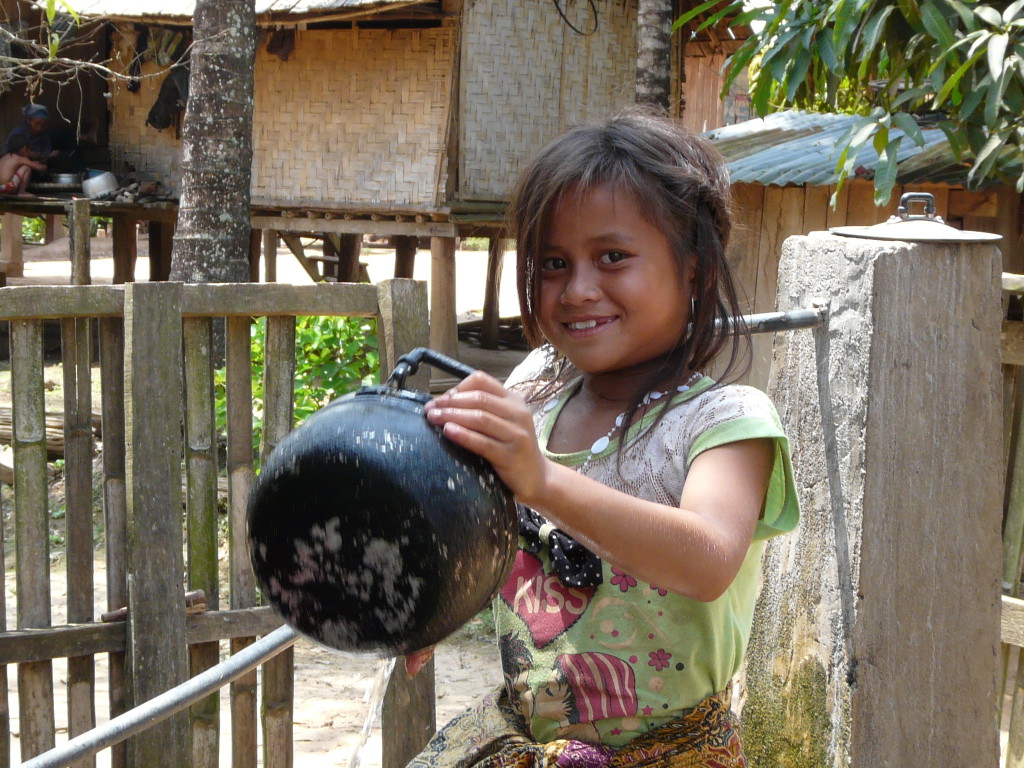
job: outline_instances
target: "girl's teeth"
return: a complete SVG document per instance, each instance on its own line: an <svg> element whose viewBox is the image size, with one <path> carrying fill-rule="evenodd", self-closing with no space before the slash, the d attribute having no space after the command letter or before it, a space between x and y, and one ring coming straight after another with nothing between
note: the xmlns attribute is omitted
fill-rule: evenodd
<svg viewBox="0 0 1024 768"><path fill-rule="evenodd" d="M570 329L579 330L587 329L591 328L596 327L598 321L594 320L587 320L589 321L572 322L568 324Z"/></svg>

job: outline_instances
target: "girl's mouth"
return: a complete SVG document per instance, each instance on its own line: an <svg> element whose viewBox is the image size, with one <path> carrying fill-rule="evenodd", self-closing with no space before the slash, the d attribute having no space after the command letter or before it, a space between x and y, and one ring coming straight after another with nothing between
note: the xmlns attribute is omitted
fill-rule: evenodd
<svg viewBox="0 0 1024 768"><path fill-rule="evenodd" d="M604 318L591 318L571 321L564 323L565 327L571 331L586 331L605 325L614 321L615 317L608 317Z"/></svg>

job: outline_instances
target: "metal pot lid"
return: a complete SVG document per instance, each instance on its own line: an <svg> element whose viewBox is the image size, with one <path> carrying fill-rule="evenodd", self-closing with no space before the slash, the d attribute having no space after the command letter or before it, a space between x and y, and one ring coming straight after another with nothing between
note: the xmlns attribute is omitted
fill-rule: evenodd
<svg viewBox="0 0 1024 768"><path fill-rule="evenodd" d="M959 230L946 224L936 213L934 198L930 193L918 193L903 194L896 215L892 216L885 222L869 226L843 226L830 228L830 232L845 236L873 239L894 240L913 242L979 242L1000 240L1002 236L994 233ZM910 214L910 205L915 202L924 203L924 214Z"/></svg>

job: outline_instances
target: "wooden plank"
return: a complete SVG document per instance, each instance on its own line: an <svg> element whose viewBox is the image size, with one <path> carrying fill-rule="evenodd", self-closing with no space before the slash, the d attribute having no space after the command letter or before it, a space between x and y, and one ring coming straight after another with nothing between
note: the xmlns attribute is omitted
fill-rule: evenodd
<svg viewBox="0 0 1024 768"><path fill-rule="evenodd" d="M248 257L249 265L249 281L253 283L260 283L260 260L262 240L262 234L261 230L255 229L250 230L250 245Z"/></svg>
<svg viewBox="0 0 1024 768"><path fill-rule="evenodd" d="M403 235L422 237L455 237L457 233L454 223L448 222L424 221L397 221L385 219L370 221L359 219L292 218L261 216L253 216L251 220L253 228L264 229L274 229L280 232L299 233L320 233L325 232L355 234L363 234L371 224L374 233L384 236Z"/></svg>
<svg viewBox="0 0 1024 768"><path fill-rule="evenodd" d="M123 312L123 288L118 286L12 286L0 288L0 320L61 318L71 316L94 317L106 317L121 316Z"/></svg>
<svg viewBox="0 0 1024 768"><path fill-rule="evenodd" d="M8 668L6 663L0 663L0 768L10 768L11 762L11 721L9 699L9 693ZM6 576L7 570L7 539L4 522L0 519L0 632L7 632ZM0 488L0 494L4 494L4 489Z"/></svg>
<svg viewBox="0 0 1024 768"><path fill-rule="evenodd" d="M229 517L229 584L231 609L250 609L256 602L255 581L249 558L246 531L246 508L253 481L253 445L250 318L228 317L226 339L227 469L229 483L228 503ZM257 673L254 669L232 682L230 688L232 743L232 759L234 768L254 768L257 764ZM231 641L231 652L236 654L254 641L253 637L243 635Z"/></svg>
<svg viewBox="0 0 1024 768"><path fill-rule="evenodd" d="M112 246L114 266L113 283L120 284L134 281L134 275L137 258L137 219L127 216L119 215L113 217L112 226Z"/></svg>
<svg viewBox="0 0 1024 768"><path fill-rule="evenodd" d="M149 265L150 271L149 280L155 282L168 280L170 272L174 230L176 221L158 221L150 220L149 225Z"/></svg>
<svg viewBox="0 0 1024 768"><path fill-rule="evenodd" d="M431 239L430 326L430 346L435 350L451 357L457 357L457 317L455 303L456 280L455 267L455 258L456 242L454 238L435 237Z"/></svg>
<svg viewBox="0 0 1024 768"><path fill-rule="evenodd" d="M336 246L338 261L336 279L340 282L352 283L358 281L359 269L359 259L361 252L363 233L346 233L334 235L337 239Z"/></svg>
<svg viewBox="0 0 1024 768"><path fill-rule="evenodd" d="M1001 642L1024 648L1024 600L1004 595L1001 599Z"/></svg>
<svg viewBox="0 0 1024 768"><path fill-rule="evenodd" d="M43 661L74 656L90 656L102 653L123 653L126 648L127 621L112 621L62 625L54 627L0 631L0 664ZM282 625L282 619L268 606L237 610L212 611L186 616L185 621L187 643L191 645L212 643L216 641L265 635Z"/></svg>
<svg viewBox="0 0 1024 768"><path fill-rule="evenodd" d="M827 225L830 189L824 186L810 185L804 185L804 203L803 216L805 233L827 230Z"/></svg>
<svg viewBox="0 0 1024 768"><path fill-rule="evenodd" d="M14 508L16 532L17 628L46 627L51 624L51 607L47 486L48 476L46 465L42 325L38 320L11 322L11 377L13 401L13 448L15 464ZM18 665L18 684L21 756L24 760L53 748L55 719L51 662L41 661Z"/></svg>
<svg viewBox="0 0 1024 768"><path fill-rule="evenodd" d="M113 610L127 605L127 516L124 391L124 327L122 318L105 318L99 320L99 337L103 449L102 456L104 521L106 546L106 561L107 610ZM122 714L126 709L125 653L120 650L110 652L108 660L108 698L111 717ZM125 768L127 761L127 745L122 742L111 747L111 768Z"/></svg>
<svg viewBox="0 0 1024 768"><path fill-rule="evenodd" d="M133 707L188 679L185 638L184 603L181 510L181 467L182 369L181 283L128 283L125 298L125 388L127 445L131 447L126 459L128 500L128 702ZM128 740L128 766L173 768L187 764L190 758L188 712L180 712Z"/></svg>
<svg viewBox="0 0 1024 768"><path fill-rule="evenodd" d="M382 712L382 731L390 735L382 743L383 768L401 768L422 749L436 728L434 681L434 669L432 661L410 681L400 667L389 681ZM405 279L397 279L380 282L380 313L377 323L382 376L392 369L397 358L426 343L426 287L423 283ZM429 384L429 374L423 366L407 383L408 388L426 391Z"/></svg>
<svg viewBox="0 0 1024 768"><path fill-rule="evenodd" d="M22 216L9 212L4 212L0 221L0 270L8 277L24 277L24 267L22 239Z"/></svg>
<svg viewBox="0 0 1024 768"><path fill-rule="evenodd" d="M835 186L829 186L828 188L830 199L835 195L836 200L835 204L829 206L826 217L827 228L839 226L843 226L848 224L847 213L849 194L849 183L845 183L837 193Z"/></svg>
<svg viewBox="0 0 1024 768"><path fill-rule="evenodd" d="M757 263L763 229L762 223L765 186L750 184L735 184L732 189L735 220L744 222L744 226L734 228L726 253L727 260L731 268L742 312L752 313L757 281Z"/></svg>
<svg viewBox="0 0 1024 768"><path fill-rule="evenodd" d="M766 187L762 211L762 231L757 256L757 274L755 292L753 298L753 309L755 313L775 311L779 260L785 238L804 232L804 187ZM771 365L774 334L757 334L752 341L752 365L746 381L753 386L762 389L766 387Z"/></svg>
<svg viewBox="0 0 1024 768"><path fill-rule="evenodd" d="M293 317L271 316L267 318L264 376L264 417L261 447L261 465L265 465L266 458L278 443L291 431L293 424L293 386L295 367L295 321ZM294 649L290 647L263 665L263 693L261 711L264 739L263 764L266 768L291 768L293 761L292 725L294 702L293 664L294 660Z"/></svg>
<svg viewBox="0 0 1024 768"><path fill-rule="evenodd" d="M1002 324L1001 337L1001 349L1002 363L1006 365L1024 365L1024 322L1008 320L1004 320Z"/></svg>
<svg viewBox="0 0 1024 768"><path fill-rule="evenodd" d="M418 245L418 238L411 236L396 236L393 238L395 247L395 264L393 277L398 278L412 278L414 273L415 261Z"/></svg>
<svg viewBox="0 0 1024 768"><path fill-rule="evenodd" d="M74 199L68 205L68 214L71 268L70 282L74 285L86 285L91 283L90 268L90 246L91 224L90 208L88 199Z"/></svg>
<svg viewBox="0 0 1024 768"><path fill-rule="evenodd" d="M999 208L996 191L991 190L975 191L969 191L962 189L950 189L948 200L948 214L952 217L996 217Z"/></svg>
<svg viewBox="0 0 1024 768"><path fill-rule="evenodd" d="M214 405L213 320L209 318L188 318L183 321L185 364L185 419L186 515L188 522L188 589L204 591L208 607L216 611L219 605L217 476L216 433ZM192 734L192 765L198 768L205 766L215 768L218 762L219 734L219 692L193 704L190 710ZM193 677L219 663L219 642L212 642L190 646L190 673Z"/></svg>
<svg viewBox="0 0 1024 768"><path fill-rule="evenodd" d="M264 278L264 282L269 283L277 283L277 259L278 235L276 231L269 229L262 230L263 246Z"/></svg>
<svg viewBox="0 0 1024 768"><path fill-rule="evenodd" d="M502 238L490 238L489 242L484 299L481 339L481 348L494 350L498 348L500 315L499 308L499 290L505 249L507 244L506 240Z"/></svg>
<svg viewBox="0 0 1024 768"><path fill-rule="evenodd" d="M65 508L67 567L67 620L74 623L91 621L93 617L93 562L94 554L92 496L92 464L93 442L91 372L91 321L84 318L66 318L61 321L64 397ZM69 736L73 737L91 730L95 725L95 670L92 655L85 655L68 658L67 699ZM74 763L81 768L95 765L95 756ZM88 222L88 205L83 212L78 205L72 217L85 216Z"/></svg>
<svg viewBox="0 0 1024 768"><path fill-rule="evenodd" d="M223 283L219 284L192 284L184 286L182 313L184 317L212 316L243 317L247 318L256 315L340 315L370 317L376 313L376 288L367 284L324 284L295 286L282 284Z"/></svg>

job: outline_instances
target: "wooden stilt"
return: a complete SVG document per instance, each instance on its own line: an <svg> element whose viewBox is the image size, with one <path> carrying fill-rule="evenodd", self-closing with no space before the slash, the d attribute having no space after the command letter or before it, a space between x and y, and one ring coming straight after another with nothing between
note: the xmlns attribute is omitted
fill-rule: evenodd
<svg viewBox="0 0 1024 768"><path fill-rule="evenodd" d="M396 259L395 259L394 278L413 278L416 254L417 250L418 238L414 236L396 236L394 239Z"/></svg>
<svg viewBox="0 0 1024 768"><path fill-rule="evenodd" d="M457 318L455 304L455 261L456 241L455 237L432 237L431 242L431 295L430 318L430 347L449 356L457 356Z"/></svg>
<svg viewBox="0 0 1024 768"><path fill-rule="evenodd" d="M113 282L117 284L133 282L137 255L137 220L126 216L115 216L112 223L114 270Z"/></svg>
<svg viewBox="0 0 1024 768"><path fill-rule="evenodd" d="M500 318L499 303L499 286L501 278L504 252L507 241L503 238L493 237L489 239L489 249L485 288L481 340L481 348L486 349L497 349L499 340L499 322Z"/></svg>

